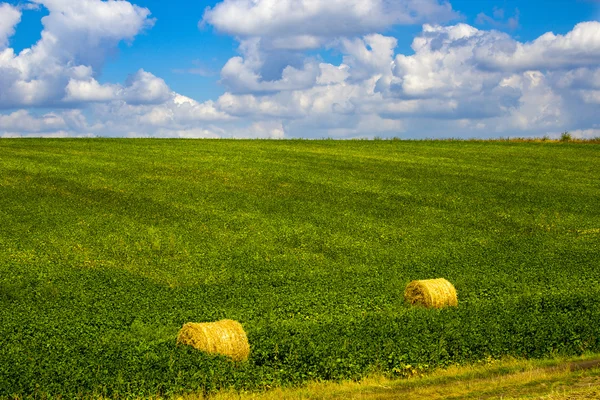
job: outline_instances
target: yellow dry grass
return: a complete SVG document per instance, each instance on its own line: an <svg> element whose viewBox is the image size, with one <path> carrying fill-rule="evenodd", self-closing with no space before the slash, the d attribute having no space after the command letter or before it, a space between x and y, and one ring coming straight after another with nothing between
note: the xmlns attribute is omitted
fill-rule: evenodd
<svg viewBox="0 0 600 400"><path fill-rule="evenodd" d="M177 344L189 345L197 349L210 354L216 354L228 356L235 361L244 361L248 359L250 351L250 347L248 341L247 336L241 324L237 321L225 319L216 322L198 323L186 323L179 332L177 338Z"/></svg>
<svg viewBox="0 0 600 400"><path fill-rule="evenodd" d="M507 360L505 361L494 361L490 364L474 366L457 366L435 371L425 376L417 376L406 379L389 379L382 376L374 376L364 379L360 382L314 382L298 388L275 388L264 392L248 393L241 393L233 391L225 391L215 394L213 400L295 400L304 399L335 400L339 399L372 400L388 400L401 399L424 400L461 399L532 399L563 400L596 399L600 398L600 371L597 367L593 369L573 371L568 365L557 360L557 365L548 366L536 360ZM179 398L183 400L197 400L203 398L197 394L190 394Z"/></svg>
<svg viewBox="0 0 600 400"><path fill-rule="evenodd" d="M450 282L443 278L438 279L420 280L416 280L409 283L406 288L404 294L405 301L413 305L421 305L430 308L442 308L448 306L458 306L457 294L455 288Z"/></svg>

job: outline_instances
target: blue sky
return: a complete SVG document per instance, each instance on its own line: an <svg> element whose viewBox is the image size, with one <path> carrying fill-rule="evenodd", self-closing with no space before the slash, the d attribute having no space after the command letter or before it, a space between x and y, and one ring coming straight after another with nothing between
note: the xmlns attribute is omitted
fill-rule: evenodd
<svg viewBox="0 0 600 400"><path fill-rule="evenodd" d="M65 0L0 1L0 136L236 137L332 137L337 138L400 137L404 138L463 137L556 136L567 129L580 137L600 137L600 0L556 1L318 0L131 1Z"/></svg>

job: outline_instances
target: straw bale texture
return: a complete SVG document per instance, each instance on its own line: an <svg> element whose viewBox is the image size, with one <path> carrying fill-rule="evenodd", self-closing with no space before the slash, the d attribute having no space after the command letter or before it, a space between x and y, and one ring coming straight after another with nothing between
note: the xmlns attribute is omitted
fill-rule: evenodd
<svg viewBox="0 0 600 400"><path fill-rule="evenodd" d="M216 322L202 323L186 323L179 332L177 338L177 344L189 345L197 349L210 354L218 354L227 356L236 361L243 361L248 359L250 349L247 336L242 326L239 322L232 320L221 320Z"/></svg>
<svg viewBox="0 0 600 400"><path fill-rule="evenodd" d="M421 305L430 308L442 308L448 306L458 306L457 294L453 285L445 279L439 278L440 279L420 280L416 280L409 283L406 288L404 294L405 301L413 305Z"/></svg>

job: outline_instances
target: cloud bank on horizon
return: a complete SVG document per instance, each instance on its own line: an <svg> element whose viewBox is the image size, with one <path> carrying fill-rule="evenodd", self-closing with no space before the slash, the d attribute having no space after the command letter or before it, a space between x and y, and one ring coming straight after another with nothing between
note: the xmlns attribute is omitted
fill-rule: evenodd
<svg viewBox="0 0 600 400"><path fill-rule="evenodd" d="M216 34L233 36L238 44L238 52L222 65L218 79L225 92L213 99L202 102L174 91L166 80L149 72L153 66L128 72L129 77L122 83L102 81L103 68L115 57L122 42L134 46L138 35L149 35L160 16L152 15L150 10L127 1L78 0L33 0L20 4L0 3L0 137L29 136L206 137L324 138L387 137L413 138L460 137L554 136L567 129L579 137L600 137L600 21L581 21L564 34L545 33L531 41L521 41L509 32L519 24L518 13L505 21L504 11L496 8L492 17L480 12L476 20L487 29L466 24L462 13L445 0L223 0L206 9L198 18L199 29L212 29ZM24 13L37 8L45 9L40 37L34 44L18 52L10 45ZM411 51L398 51L398 37L391 34L396 26L421 26L412 39ZM338 56L338 61L326 60L323 51Z"/></svg>

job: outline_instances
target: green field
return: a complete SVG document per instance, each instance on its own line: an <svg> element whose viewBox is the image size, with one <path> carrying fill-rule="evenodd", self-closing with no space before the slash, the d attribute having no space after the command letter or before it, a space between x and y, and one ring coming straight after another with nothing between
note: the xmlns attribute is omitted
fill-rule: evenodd
<svg viewBox="0 0 600 400"><path fill-rule="evenodd" d="M125 397L215 392L220 389L259 390L275 386L295 385L311 380L357 379L373 372L402 377L441 366L509 356L534 358L600 352L600 144L452 141L295 141L48 139L4 140L0 140L0 397ZM247 331L252 349L250 361L238 364L175 345L175 336L183 323L217 320L223 318L239 320ZM403 291L409 280L442 277L451 281L458 291L459 307L432 311L403 304Z"/></svg>

